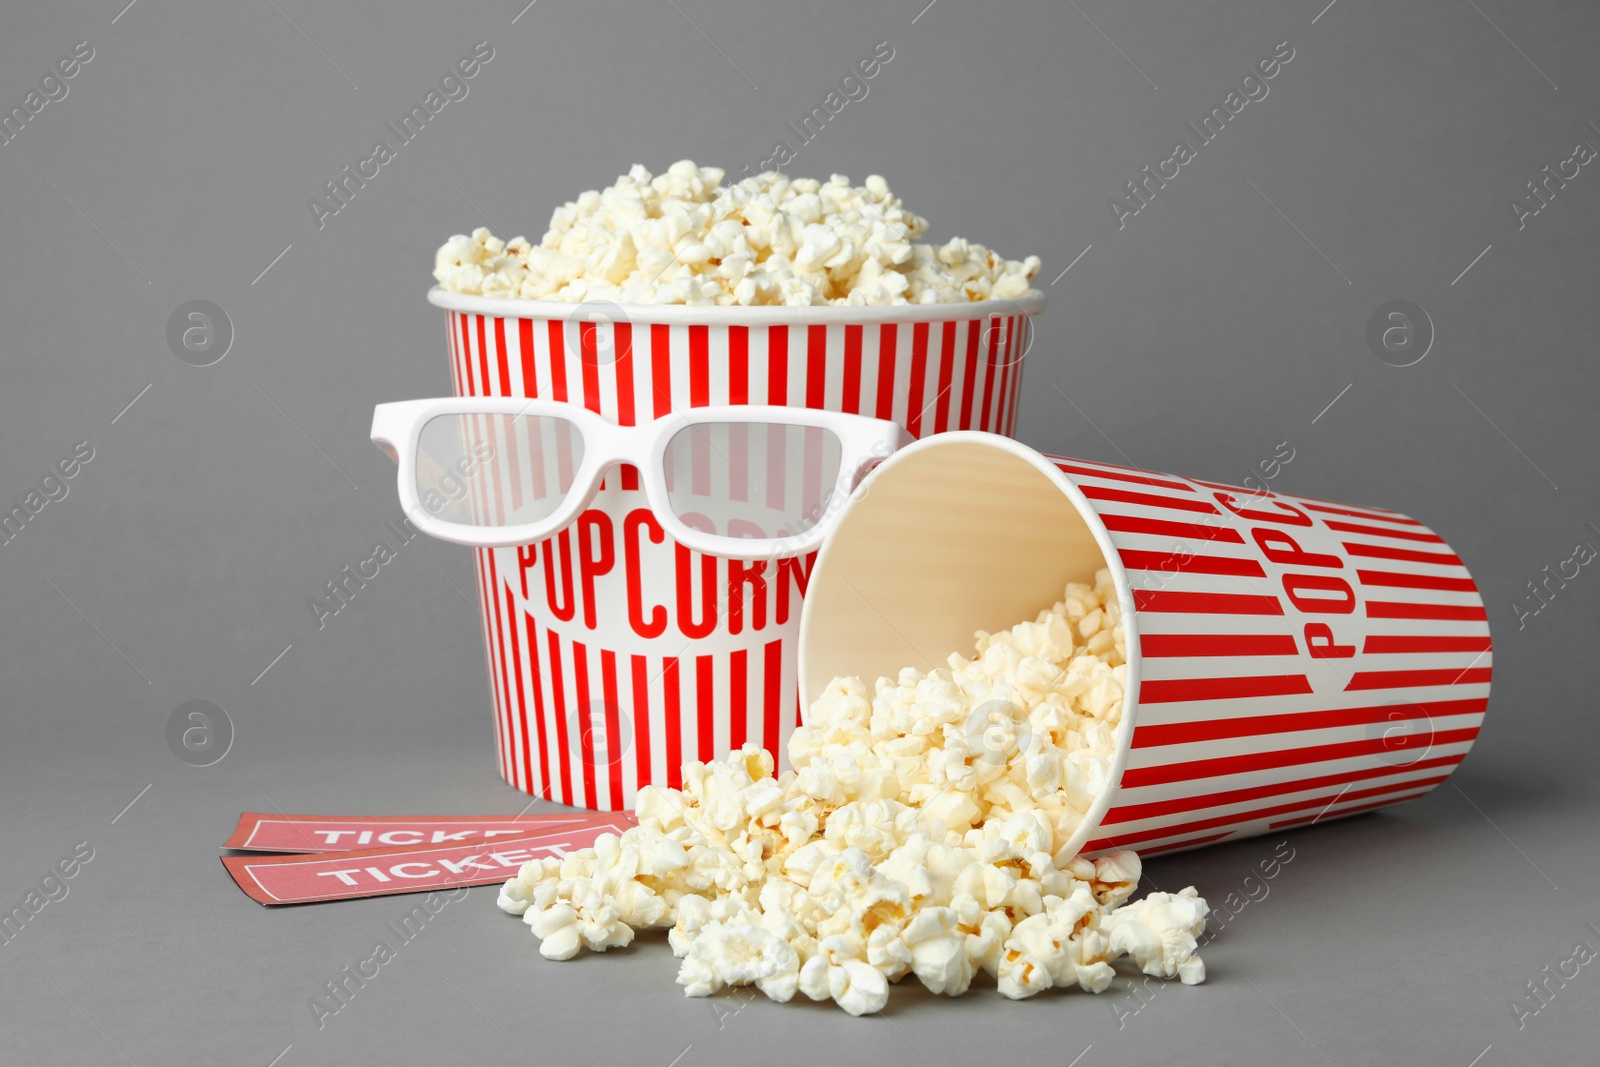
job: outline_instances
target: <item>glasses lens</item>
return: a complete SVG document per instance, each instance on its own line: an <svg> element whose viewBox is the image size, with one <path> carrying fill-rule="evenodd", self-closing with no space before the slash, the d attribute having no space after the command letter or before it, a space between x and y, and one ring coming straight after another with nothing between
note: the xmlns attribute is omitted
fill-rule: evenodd
<svg viewBox="0 0 1600 1067"><path fill-rule="evenodd" d="M832 431L816 427L763 423L708 422L684 427L671 438L664 456L669 502L674 513L690 527L732 538L773 539L802 534L816 525L835 502L842 459L842 444Z"/></svg>
<svg viewBox="0 0 1600 1067"><path fill-rule="evenodd" d="M436 416L424 424L417 447L416 489L424 509L441 520L464 525L511 526L539 521L554 513L572 489L574 475L583 458L584 445L581 431L567 419L549 415L461 413Z"/></svg>

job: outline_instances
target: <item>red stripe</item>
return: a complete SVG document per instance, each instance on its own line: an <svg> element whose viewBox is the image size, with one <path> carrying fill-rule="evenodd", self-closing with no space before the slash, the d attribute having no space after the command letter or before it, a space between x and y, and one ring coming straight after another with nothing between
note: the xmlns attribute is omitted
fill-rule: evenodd
<svg viewBox="0 0 1600 1067"><path fill-rule="evenodd" d="M559 640L555 631L546 630L548 657L551 671L551 700L557 743L555 754L558 768L561 791L557 798L561 803L572 804L576 801L572 790L569 743L567 733L565 694Z"/></svg>
<svg viewBox="0 0 1600 1067"><path fill-rule="evenodd" d="M1195 847L1224 839L1230 836L1230 833L1219 833L1170 844L1149 848L1141 848L1138 854L1142 857L1147 857Z"/></svg>
<svg viewBox="0 0 1600 1067"><path fill-rule="evenodd" d="M785 326L767 326L766 331L766 403L773 405L786 405L789 401L789 328ZM783 426L766 426L766 506L779 510L784 504L784 443L787 439Z"/></svg>
<svg viewBox="0 0 1600 1067"><path fill-rule="evenodd" d="M1412 526L1423 526L1421 522L1396 514L1382 514L1372 510L1332 506L1325 504L1307 502L1304 506L1311 510L1328 514L1336 514L1359 519L1394 523ZM1303 501L1308 501L1313 498L1298 497Z"/></svg>
<svg viewBox="0 0 1600 1067"><path fill-rule="evenodd" d="M633 698L632 705L632 719L634 731L634 744L636 759L636 781L639 788L652 783L651 755L650 751L649 686L648 662L645 656L631 656Z"/></svg>
<svg viewBox="0 0 1600 1067"><path fill-rule="evenodd" d="M1432 789L1432 785L1416 796L1402 796L1335 811L1324 817L1332 819L1364 812L1409 800L1417 799ZM1320 821L1324 816L1313 815L1269 824L1269 829L1275 830Z"/></svg>
<svg viewBox="0 0 1600 1067"><path fill-rule="evenodd" d="M537 499L545 496L547 488L545 463L537 453L531 453L530 471L532 482L533 496ZM526 427L531 448L542 452L544 434L539 422L533 422ZM524 573L522 585L526 587L526 577ZM555 434L560 435L563 431L555 430ZM558 484L561 475L558 471Z"/></svg>
<svg viewBox="0 0 1600 1067"><path fill-rule="evenodd" d="M1086 477L1123 481L1192 494L1196 492L1192 486L1175 481L1117 470L1092 467L1079 462L1056 461L1055 465L1065 473Z"/></svg>
<svg viewBox="0 0 1600 1067"><path fill-rule="evenodd" d="M487 577L485 558L490 549L476 549L475 554L475 568L479 584L481 612L485 625L485 643L486 663L492 703L495 713L497 751L499 768L503 777L507 777L506 753L502 712L498 704L498 671L496 663L496 646L499 635L495 631L491 610L495 602L491 595Z"/></svg>
<svg viewBox="0 0 1600 1067"><path fill-rule="evenodd" d="M1447 591L1476 592L1476 586L1470 578L1450 578L1394 572L1357 570L1358 578L1364 585L1380 587L1424 589Z"/></svg>
<svg viewBox="0 0 1600 1067"><path fill-rule="evenodd" d="M582 402L586 408L597 413L601 411L600 371L598 349L598 336L599 327L597 323L579 321L577 325L580 344L580 370L582 386Z"/></svg>
<svg viewBox="0 0 1600 1067"><path fill-rule="evenodd" d="M628 426L635 425L636 419L634 397L634 372L631 331L631 322L616 322L613 326L614 359L613 366L617 399L617 420L619 425ZM626 463L621 470L621 488L626 491L637 491L640 487L638 467Z"/></svg>
<svg viewBox="0 0 1600 1067"><path fill-rule="evenodd" d="M1281 714L1197 720L1179 723L1135 726L1132 748L1150 748L1178 744L1189 744L1242 737L1255 737L1316 730L1344 728L1380 723L1400 723L1413 720L1484 713L1488 698L1385 705Z"/></svg>
<svg viewBox="0 0 1600 1067"><path fill-rule="evenodd" d="M485 502L485 510L493 515L495 525L504 525L505 517L505 501L501 490L502 486L500 477L494 476L499 473L491 467L483 491L489 499ZM501 427L510 420L497 416L485 416L480 419L479 441L486 439L499 445L504 453L514 454L506 447L502 438Z"/></svg>
<svg viewBox="0 0 1600 1067"><path fill-rule="evenodd" d="M509 514L513 518L519 513L523 503L523 487L526 481L520 469L522 458L528 453L521 440L529 425L526 419L508 414L493 417L490 424L495 442L504 449L505 469L500 469L493 463L486 464L486 487L494 498L501 523L507 519L509 498Z"/></svg>
<svg viewBox="0 0 1600 1067"><path fill-rule="evenodd" d="M1306 778L1300 778L1244 788L1114 807L1100 820L1102 826L1227 805L1261 798L1386 777L1437 767L1454 766L1462 761L1464 754L1454 754L1420 761L1404 766L1383 766Z"/></svg>
<svg viewBox="0 0 1600 1067"><path fill-rule="evenodd" d="M1266 577L1265 572L1255 560L1247 558L1207 556L1195 556L1188 553L1166 552L1153 550L1120 549L1118 554L1126 567L1136 570L1257 577Z"/></svg>
<svg viewBox="0 0 1600 1067"><path fill-rule="evenodd" d="M999 380L996 405L997 411L994 427L996 433L1004 433L1006 424L1009 418L1009 404L1011 357L1014 337L1015 319L1008 316L1005 320L1005 340L1004 353L999 368Z"/></svg>
<svg viewBox="0 0 1600 1067"><path fill-rule="evenodd" d="M880 326L876 394L876 418L892 420L895 395L896 348L898 328L894 323Z"/></svg>
<svg viewBox="0 0 1600 1067"><path fill-rule="evenodd" d="M1146 658L1279 655L1297 655L1299 650L1293 635L1258 634L1145 634L1140 634L1140 651Z"/></svg>
<svg viewBox="0 0 1600 1067"><path fill-rule="evenodd" d="M1108 531L1148 534L1175 537L1190 537L1227 543L1244 543L1243 538L1237 531L1226 527L1150 518L1140 516L1113 514L1102 514L1101 518Z"/></svg>
<svg viewBox="0 0 1600 1067"><path fill-rule="evenodd" d="M577 706L568 713L575 716L579 734L581 779L584 787L583 806L599 806L596 788L592 709L588 671L588 650L585 644L573 640L574 697ZM570 796L567 803L575 803Z"/></svg>
<svg viewBox="0 0 1600 1067"><path fill-rule="evenodd" d="M1026 355L1026 349L1013 360L1013 373L1010 396L1008 402L1009 417L1005 432L1009 436L1014 436L1020 405L1021 383ZM1031 334L1031 320L1024 318L1017 320L1024 324L1021 328L1025 338Z"/></svg>
<svg viewBox="0 0 1600 1067"><path fill-rule="evenodd" d="M670 355L670 327L665 324L651 324L650 336L653 407L653 418L663 417L672 410L672 379Z"/></svg>
<svg viewBox="0 0 1600 1067"><path fill-rule="evenodd" d="M703 324L688 326L689 343L690 407L708 406L710 402L709 392L710 378L708 341L709 327Z"/></svg>
<svg viewBox="0 0 1600 1067"><path fill-rule="evenodd" d="M509 465L511 506L514 513L519 512L522 506L522 488L524 481L520 468L520 457L525 453L519 441L519 434L524 425L523 420L512 418L502 418L498 434L506 440Z"/></svg>
<svg viewBox="0 0 1600 1067"><path fill-rule="evenodd" d="M787 428L773 423L767 427L767 441L765 450L767 465L766 503L769 508L781 514L786 501L787 447Z"/></svg>
<svg viewBox="0 0 1600 1067"><path fill-rule="evenodd" d="M767 335L768 366L767 373L767 396L766 403L772 405L787 405L788 348L789 328L785 326L773 326L768 328Z"/></svg>
<svg viewBox="0 0 1600 1067"><path fill-rule="evenodd" d="M495 561L494 550L486 550L489 567L488 583L491 594L487 601L493 606L496 637L496 655L499 671L499 690L497 694L503 736L501 740L504 750L506 777L510 782L516 780L514 755L515 739L512 721L512 706L505 643L506 630L502 623L499 595L500 585Z"/></svg>
<svg viewBox="0 0 1600 1067"><path fill-rule="evenodd" d="M1018 343L1018 336L1025 328L1022 324L1024 320L1018 316L1012 316L1008 321L1004 373L1002 377L1001 400L1003 412L1002 422L996 427L1002 432L1008 432L1015 419L1015 405L1013 401L1015 390L1015 383L1020 376L1020 361L1022 357Z"/></svg>
<svg viewBox="0 0 1600 1067"><path fill-rule="evenodd" d="M711 461L711 443L708 438L696 434L693 440L691 451L691 488L694 495L703 499L710 496Z"/></svg>
<svg viewBox="0 0 1600 1067"><path fill-rule="evenodd" d="M457 317L459 323L460 337L460 352L465 390L462 395L477 395L477 391L474 386L472 380L470 356L470 338L468 320L466 315L460 313Z"/></svg>
<svg viewBox="0 0 1600 1067"><path fill-rule="evenodd" d="M1340 532L1384 537L1441 544L1445 543L1442 538L1432 533L1383 528L1374 526L1333 520L1323 520L1329 529Z"/></svg>
<svg viewBox="0 0 1600 1067"><path fill-rule="evenodd" d="M547 323L551 384L551 398L565 403L568 399L563 321L552 319Z"/></svg>
<svg viewBox="0 0 1600 1067"><path fill-rule="evenodd" d="M748 696L748 676L747 651L737 648L730 653L730 697L729 704L730 724L729 751L736 751L744 745L747 732Z"/></svg>
<svg viewBox="0 0 1600 1067"><path fill-rule="evenodd" d="M542 796L546 799L552 799L552 786L549 768L549 749L544 711L543 690L539 662L536 621L531 613L524 613L525 634L529 647L529 657L537 735L539 768Z"/></svg>
<svg viewBox="0 0 1600 1067"><path fill-rule="evenodd" d="M729 443L729 455L724 457L727 476L728 492L733 501L748 502L751 483L745 466L751 454L749 439L750 423L733 423L728 425Z"/></svg>
<svg viewBox="0 0 1600 1067"><path fill-rule="evenodd" d="M928 338L930 327L928 322L918 322L913 327L912 338L913 342L906 429L914 437L920 437L924 405L923 396L926 382Z"/></svg>
<svg viewBox="0 0 1600 1067"><path fill-rule="evenodd" d="M601 652L601 664L606 736L606 752L609 781L609 794L610 810L617 810L623 807L622 792L623 788L622 773L623 764L620 740L618 685L616 665L616 653L608 649Z"/></svg>
<svg viewBox="0 0 1600 1067"><path fill-rule="evenodd" d="M1445 780L1447 774L1431 778L1379 786L1364 790L1300 800L1247 811L1225 814L1172 826L1151 828L1103 838L1086 843L1081 850L1086 852L1115 847L1127 847L1146 841L1257 821L1277 815L1312 809L1321 812L1339 800L1353 801L1388 794L1429 787Z"/></svg>
<svg viewBox="0 0 1600 1067"><path fill-rule="evenodd" d="M520 778L518 786L528 793L536 793L532 782L533 766L531 756L525 693L523 680L518 629L515 622L517 614L511 589L507 586L504 591L506 618L509 624L507 628L511 640L512 666L516 682L515 687L524 774Z"/></svg>
<svg viewBox="0 0 1600 1067"><path fill-rule="evenodd" d="M943 323L940 351L940 363L937 382L938 392L935 402L935 418L934 433L945 432L949 427L949 416L955 356L955 339L957 323L953 320Z"/></svg>
<svg viewBox="0 0 1600 1067"><path fill-rule="evenodd" d="M1421 735L1387 736L1293 749L1235 755L1125 770L1121 785L1125 789L1205 778L1226 776L1276 768L1396 752L1410 747L1440 745L1469 741L1477 736L1480 728L1475 727L1439 732L1426 737Z"/></svg>
<svg viewBox="0 0 1600 1067"><path fill-rule="evenodd" d="M819 409L825 407L826 359L826 346L827 330L825 326L813 325L808 328L806 388L805 407Z"/></svg>
<svg viewBox="0 0 1600 1067"><path fill-rule="evenodd" d="M1358 672L1352 677L1346 687L1346 691L1398 688L1407 688L1444 685L1488 683L1491 679L1492 667L1466 669L1456 668Z"/></svg>
<svg viewBox="0 0 1600 1067"><path fill-rule="evenodd" d="M1486 620L1485 608L1417 603L1370 601L1367 605L1368 618L1423 619L1473 621Z"/></svg>
<svg viewBox="0 0 1600 1067"><path fill-rule="evenodd" d="M1432 564L1462 566L1462 561L1455 554L1429 552L1385 546L1372 545L1358 542L1344 542L1343 547L1350 555Z"/></svg>
<svg viewBox="0 0 1600 1067"><path fill-rule="evenodd" d="M813 427L803 429L805 443L802 462L801 501L801 513L810 513L813 507L820 507L822 496L822 448L823 430Z"/></svg>
<svg viewBox="0 0 1600 1067"><path fill-rule="evenodd" d="M664 731L668 788L680 789L682 785L682 729L680 703L679 660L676 655L665 659L662 672L664 701Z"/></svg>
<svg viewBox="0 0 1600 1067"><path fill-rule="evenodd" d="M486 396L495 395L490 383L490 376L486 338L486 320L484 316L476 315L475 319L478 345L478 352L482 386L480 394Z"/></svg>
<svg viewBox="0 0 1600 1067"><path fill-rule="evenodd" d="M1196 513L1211 514L1220 514L1216 508L1202 500L1193 498L1180 498L1095 485L1079 485L1080 490L1091 499L1110 501Z"/></svg>
<svg viewBox="0 0 1600 1067"><path fill-rule="evenodd" d="M1487 651L1492 647L1489 635L1467 637L1395 635L1373 635L1366 638L1363 648L1363 653L1372 654L1475 652Z"/></svg>
<svg viewBox="0 0 1600 1067"><path fill-rule="evenodd" d="M999 320L999 316L991 316L989 326L984 327L984 386L981 405L979 411L979 430L988 431L990 426L990 407L994 384L995 358L994 326Z"/></svg>
<svg viewBox="0 0 1600 1067"><path fill-rule="evenodd" d="M1219 593L1136 589L1133 594L1137 611L1211 614L1284 615L1283 609L1277 597L1270 595Z"/></svg>
<svg viewBox="0 0 1600 1067"><path fill-rule="evenodd" d="M962 402L959 422L955 429L968 429L973 426L972 415L973 398L978 359L979 344L981 337L981 320L969 320L967 324L967 337L966 360L963 372Z"/></svg>
<svg viewBox="0 0 1600 1067"><path fill-rule="evenodd" d="M841 411L859 415L862 371L861 356L863 327L856 325L845 326L844 353Z"/></svg>
<svg viewBox="0 0 1600 1067"><path fill-rule="evenodd" d="M537 367L533 339L533 320L526 318L517 319L523 388L524 396L532 398L538 396L537 381Z"/></svg>
<svg viewBox="0 0 1600 1067"><path fill-rule="evenodd" d="M455 346L460 362L460 367L462 386L462 396L468 396L473 395L472 376L470 362L470 350L469 327L465 314L455 314L454 320L458 328L459 339Z"/></svg>
<svg viewBox="0 0 1600 1067"><path fill-rule="evenodd" d="M713 674L714 658L708 654L695 657L696 676L695 682L698 746L698 758L703 762L708 762L715 758L714 732L715 694Z"/></svg>
<svg viewBox="0 0 1600 1067"><path fill-rule="evenodd" d="M1313 690L1304 674L1271 675L1162 680L1145 680L1141 683L1139 700L1146 704L1219 699L1243 699L1257 697L1310 694Z"/></svg>
<svg viewBox="0 0 1600 1067"><path fill-rule="evenodd" d="M507 396L511 395L508 357L505 322L504 318L495 318L495 336L500 386L497 395Z"/></svg>
<svg viewBox="0 0 1600 1067"><path fill-rule="evenodd" d="M781 743L782 667L782 640L769 641L764 648L764 664L763 745L772 755L776 766L783 747Z"/></svg>
<svg viewBox="0 0 1600 1067"><path fill-rule="evenodd" d="M728 373L729 389L728 404L749 404L748 326L730 326L727 333L728 349Z"/></svg>

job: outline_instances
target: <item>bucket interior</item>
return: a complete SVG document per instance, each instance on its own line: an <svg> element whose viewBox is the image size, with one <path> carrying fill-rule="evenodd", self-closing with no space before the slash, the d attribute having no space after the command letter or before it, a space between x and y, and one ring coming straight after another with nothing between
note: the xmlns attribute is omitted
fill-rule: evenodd
<svg viewBox="0 0 1600 1067"><path fill-rule="evenodd" d="M831 532L806 591L800 657L802 712L833 676L854 675L870 681L912 665L924 671L945 665L950 652L972 655L975 630L998 631L1032 618L1058 601L1068 581L1092 582L1095 571L1108 565L1095 535L1065 488L1070 483L1035 452L992 436L956 433L930 438L893 457L864 485Z"/></svg>

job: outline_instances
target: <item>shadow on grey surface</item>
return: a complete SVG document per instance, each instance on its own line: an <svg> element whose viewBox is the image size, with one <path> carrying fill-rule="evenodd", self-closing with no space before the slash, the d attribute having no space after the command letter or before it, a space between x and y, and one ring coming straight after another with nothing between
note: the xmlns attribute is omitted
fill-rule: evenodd
<svg viewBox="0 0 1600 1067"><path fill-rule="evenodd" d="M1147 860L1142 891L1153 889L1171 891L1195 883L1210 898L1202 881L1220 883L1238 880L1241 870L1248 874L1274 855L1275 846L1282 841L1297 855L1309 850L1330 866L1415 862L1421 856L1450 849L1461 832L1504 835L1503 825L1522 826L1532 819L1568 812L1581 800L1576 791L1557 782L1544 789L1496 775L1475 775L1463 770L1422 798L1373 811L1323 821Z"/></svg>

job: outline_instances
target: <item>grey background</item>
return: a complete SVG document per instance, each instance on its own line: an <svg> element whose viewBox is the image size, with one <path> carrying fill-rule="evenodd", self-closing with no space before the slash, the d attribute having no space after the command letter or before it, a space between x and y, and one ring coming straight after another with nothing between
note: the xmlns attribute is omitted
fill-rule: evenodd
<svg viewBox="0 0 1600 1067"><path fill-rule="evenodd" d="M0 104L8 111L79 40L96 56L1 154L0 499L8 510L81 440L96 451L69 489L1 550L0 903L11 908L80 840L96 857L0 956L0 1030L8 1061L75 1064L423 1062L674 1063L1018 1060L1047 1063L1561 1063L1592 1057L1600 973L1588 965L1520 1028L1511 1002L1596 933L1594 643L1600 580L1588 567L1520 631L1511 602L1583 540L1600 546L1594 363L1600 178L1589 166L1520 232L1506 200L1583 138L1600 145L1593 7L1549 2L1041 3L588 3L506 0L442 4L102 0L5 6L0 13ZM422 301L437 244L484 221L538 238L554 205L641 162L658 172L682 156L735 170L756 161L882 39L895 58L787 169L797 175L882 173L941 238L960 233L1012 256L1039 253L1051 307L1039 321L1018 436L1045 449L1237 483L1286 440L1296 449L1275 488L1407 510L1445 533L1479 578L1497 638L1494 698L1481 740L1454 781L1417 804L1291 835L1296 858L1209 945L1207 985L1163 988L1134 1016L1127 992L1004 1002L990 990L942 1003L906 983L882 1018L855 1020L826 1005L683 999L663 945L551 965L482 888L450 907L320 1031L306 1002L412 906L405 897L270 911L243 898L215 858L239 811L514 813L524 800L497 778L469 552L419 537L320 632L306 602L399 518L390 464L365 438L373 403L448 391L442 316ZM1200 157L1119 232L1106 202L1282 40L1297 56ZM495 59L322 230L305 204L481 39ZM1223 900L1274 850L1270 837L1151 862L1152 881ZM1368 314L1396 297L1426 308L1438 338L1417 366L1386 366L1365 345ZM237 333L226 359L203 369L180 362L165 343L168 315L193 298L224 307ZM237 733L223 761L196 769L167 748L167 717L191 698L221 704Z"/></svg>

